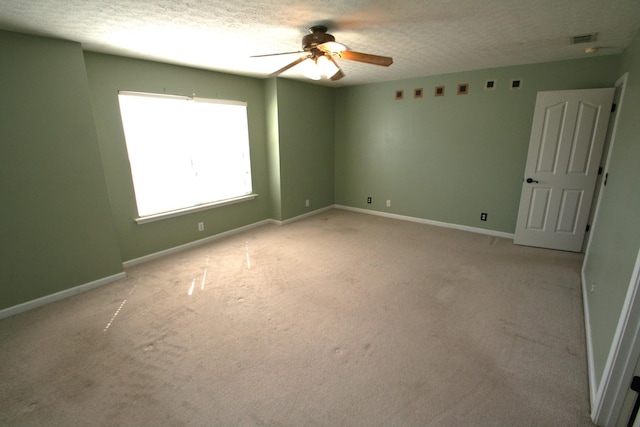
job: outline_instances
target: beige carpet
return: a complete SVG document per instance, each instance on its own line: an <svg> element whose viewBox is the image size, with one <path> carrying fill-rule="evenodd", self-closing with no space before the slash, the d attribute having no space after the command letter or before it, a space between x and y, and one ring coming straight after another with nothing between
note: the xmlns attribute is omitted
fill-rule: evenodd
<svg viewBox="0 0 640 427"><path fill-rule="evenodd" d="M128 279L0 321L0 425L21 426L161 426L589 426L588 388L579 274L581 255L512 245L510 240L343 211L334 210L284 226L269 225L128 269Z"/></svg>

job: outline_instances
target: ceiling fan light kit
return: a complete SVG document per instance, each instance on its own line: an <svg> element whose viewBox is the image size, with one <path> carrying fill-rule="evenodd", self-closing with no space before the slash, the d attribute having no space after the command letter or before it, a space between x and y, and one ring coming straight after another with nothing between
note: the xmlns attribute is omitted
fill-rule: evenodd
<svg viewBox="0 0 640 427"><path fill-rule="evenodd" d="M339 69L337 65L325 56L314 58L308 58L301 64L305 67L303 72L305 76L313 80L320 80L324 76L330 79L338 73Z"/></svg>
<svg viewBox="0 0 640 427"><path fill-rule="evenodd" d="M334 58L349 60L382 66L390 66L393 62L393 58L351 51L344 45L335 41L335 37L327 32L327 27L322 25L317 25L309 28L310 34L304 36L302 40L302 46L304 55L269 75L269 77L275 77L299 64L304 67L303 74L307 77L314 80L320 80L323 76L335 82L345 76ZM276 54L258 55L255 57L282 55L277 53Z"/></svg>
<svg viewBox="0 0 640 427"><path fill-rule="evenodd" d="M347 47L337 42L333 41L329 41L322 44L321 50L323 50L326 52L331 52L336 53L341 52L347 50Z"/></svg>

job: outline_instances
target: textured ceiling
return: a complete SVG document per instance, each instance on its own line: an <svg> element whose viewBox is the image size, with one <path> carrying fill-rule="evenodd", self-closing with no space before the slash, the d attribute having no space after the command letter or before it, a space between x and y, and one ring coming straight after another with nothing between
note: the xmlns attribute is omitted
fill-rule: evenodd
<svg viewBox="0 0 640 427"><path fill-rule="evenodd" d="M5 0L0 3L0 28L34 34L51 36L80 42L86 50L154 60L262 78L297 58L295 54L261 58L248 58L252 55L295 51L300 49L301 39L312 24L325 24L338 41L355 51L394 57L394 63L388 68L338 59L346 77L339 81L319 83L335 86L362 84L491 67L551 61L584 57L586 46L602 47L595 55L619 53L626 47L640 26L640 0L303 0ZM570 45L571 36L598 33L597 42L589 45ZM298 67L294 67L281 77L304 79Z"/></svg>

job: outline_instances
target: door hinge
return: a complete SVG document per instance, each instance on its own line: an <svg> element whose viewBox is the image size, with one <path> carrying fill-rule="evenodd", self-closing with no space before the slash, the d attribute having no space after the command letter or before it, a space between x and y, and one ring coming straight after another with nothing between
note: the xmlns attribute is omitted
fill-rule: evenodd
<svg viewBox="0 0 640 427"><path fill-rule="evenodd" d="M603 171L603 168L601 167L599 167L598 171L598 175L601 175Z"/></svg>
<svg viewBox="0 0 640 427"><path fill-rule="evenodd" d="M636 398L627 426L631 426L635 424L635 420L637 416L638 412L640 408L640 394L636 397ZM634 392L640 393L640 381L640 377L634 376L630 387Z"/></svg>
<svg viewBox="0 0 640 427"><path fill-rule="evenodd" d="M617 104L614 103L613 105L612 103L611 112L615 112L616 110Z"/></svg>
<svg viewBox="0 0 640 427"><path fill-rule="evenodd" d="M604 180L604 184L602 185L606 186L607 184L609 173L606 173L605 176Z"/></svg>
<svg viewBox="0 0 640 427"><path fill-rule="evenodd" d="M590 230L590 225L588 224L587 223L585 232L589 232Z"/></svg>

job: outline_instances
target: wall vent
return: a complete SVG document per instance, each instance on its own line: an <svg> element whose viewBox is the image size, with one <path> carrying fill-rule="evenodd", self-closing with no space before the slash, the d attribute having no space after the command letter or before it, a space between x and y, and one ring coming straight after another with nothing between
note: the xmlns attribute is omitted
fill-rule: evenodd
<svg viewBox="0 0 640 427"><path fill-rule="evenodd" d="M595 42L597 39L597 33L592 33L594 34L589 34L577 36L573 36L571 39L571 44L575 44L590 43Z"/></svg>

